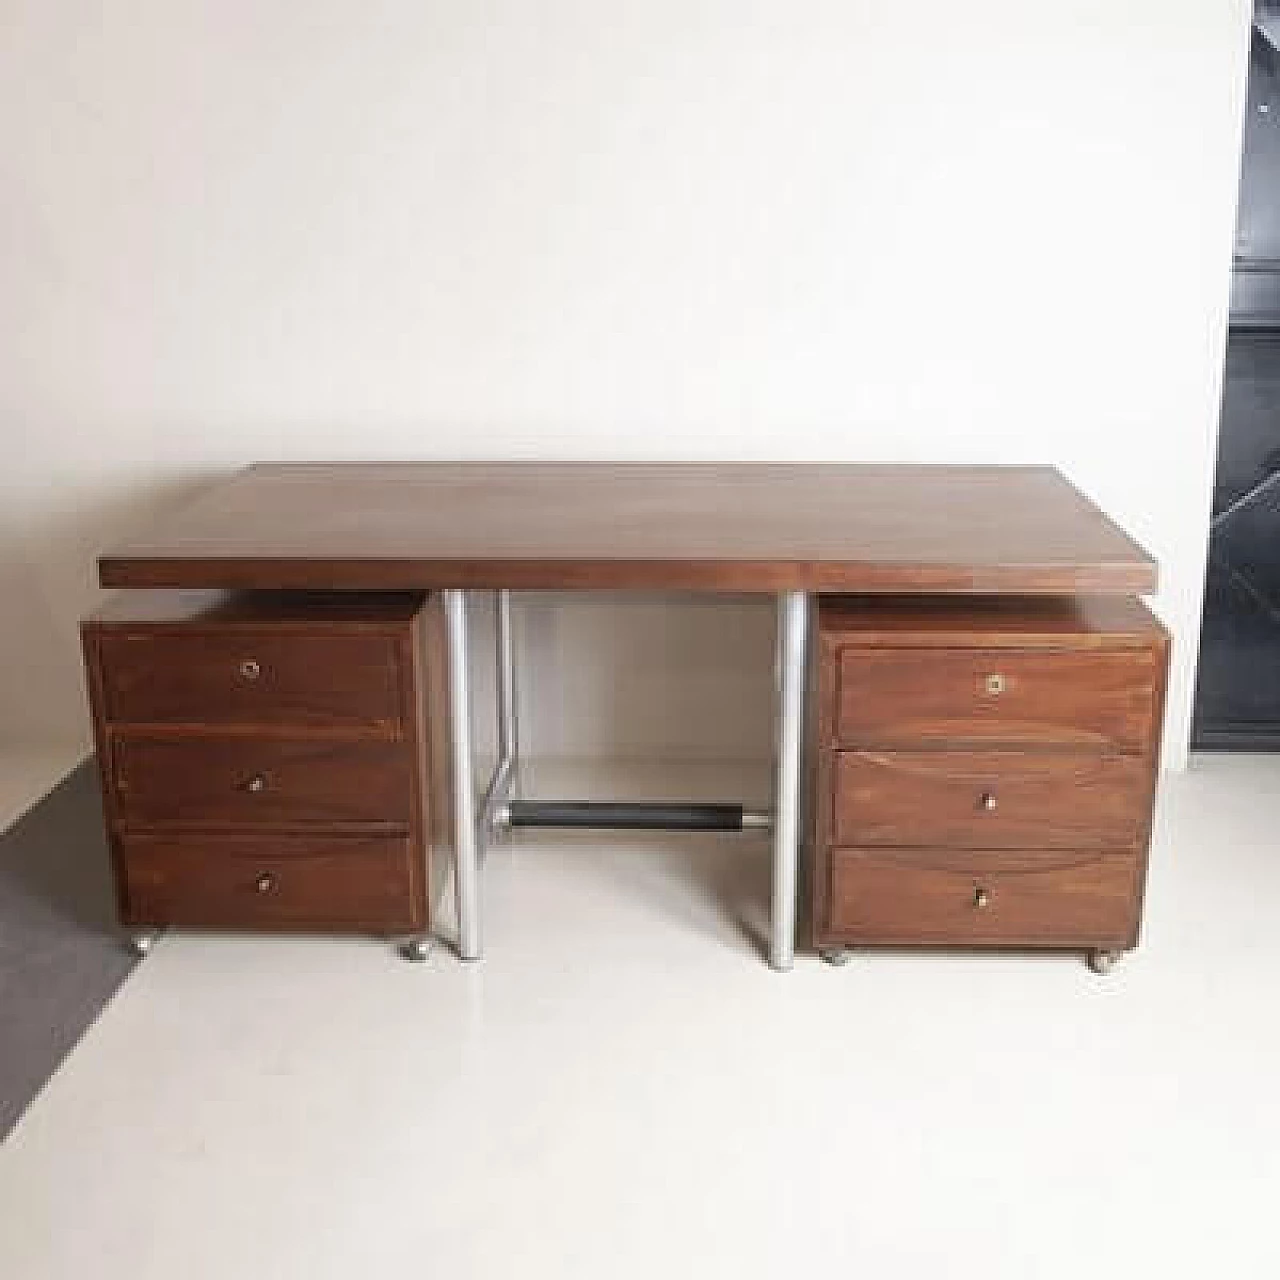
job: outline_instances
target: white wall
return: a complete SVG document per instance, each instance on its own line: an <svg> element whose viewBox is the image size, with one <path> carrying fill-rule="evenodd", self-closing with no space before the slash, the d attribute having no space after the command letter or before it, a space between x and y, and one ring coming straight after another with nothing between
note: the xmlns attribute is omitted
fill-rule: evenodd
<svg viewBox="0 0 1280 1280"><path fill-rule="evenodd" d="M11 0L0 7L0 430L4 430L0 735L57 738L82 732L74 619L92 600L92 554L192 487L253 459L481 456L1054 461L1160 557L1164 584L1158 603L1178 642L1170 726L1177 759L1186 737L1223 343L1247 26L1247 0L1062 0L1043 6L1020 0L578 0L141 0L106 6L81 0ZM625 668L652 690L666 648L691 656L664 703L622 745L763 751L767 706L752 690L768 644L767 618L745 605L726 616L692 605L666 623L650 601L535 616L531 735L565 749L610 732L599 703L559 700L570 667L607 690ZM697 693L698 653L746 633L735 670L710 696ZM627 639L627 657L586 644L601 634Z"/></svg>

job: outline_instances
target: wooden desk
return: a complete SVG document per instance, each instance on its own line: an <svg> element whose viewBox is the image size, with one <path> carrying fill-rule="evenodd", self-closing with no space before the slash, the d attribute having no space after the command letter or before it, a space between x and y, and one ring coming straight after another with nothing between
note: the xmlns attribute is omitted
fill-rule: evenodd
<svg viewBox="0 0 1280 1280"><path fill-rule="evenodd" d="M260 464L220 483L134 541L99 559L103 587L374 590L408 588L443 591L447 618L460 953L467 959L481 956L477 852L503 809L504 789L515 763L514 675L508 594L511 589L657 589L770 593L778 597L779 704L774 807L769 817L774 845L771 963L787 969L793 957L803 702L812 595L820 593L1043 595L1146 594L1157 585L1153 560L1052 468L981 466L527 463L495 463ZM499 685L501 762L478 813L472 783L467 675L466 591L499 591Z"/></svg>

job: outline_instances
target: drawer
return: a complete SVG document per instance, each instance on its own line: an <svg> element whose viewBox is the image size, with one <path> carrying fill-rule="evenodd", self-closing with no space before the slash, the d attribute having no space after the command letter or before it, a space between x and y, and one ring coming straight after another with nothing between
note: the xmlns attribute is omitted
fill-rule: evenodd
<svg viewBox="0 0 1280 1280"><path fill-rule="evenodd" d="M839 657L836 726L838 741L849 746L887 747L927 745L1023 745L1056 744L1138 752L1151 745L1160 672L1152 650L1106 651L890 650L843 649Z"/></svg>
<svg viewBox="0 0 1280 1280"><path fill-rule="evenodd" d="M411 932L425 928L424 877L414 865L412 846L407 839L348 836L303 837L292 835L270 837L132 834L118 840L118 861L123 880L126 922L133 926L189 925L203 927L354 929L382 933Z"/></svg>
<svg viewBox="0 0 1280 1280"><path fill-rule="evenodd" d="M1137 854L1113 852L935 852L920 850L836 849L832 854L827 941L893 944L1060 946L1132 946L1136 941L1143 864Z"/></svg>
<svg viewBox="0 0 1280 1280"><path fill-rule="evenodd" d="M836 757L834 809L835 843L847 845L945 846L984 849L1007 848L1123 848L1137 845L1144 836L1150 785L1150 764L1144 757L1051 753L921 751L917 752L840 752Z"/></svg>
<svg viewBox="0 0 1280 1280"><path fill-rule="evenodd" d="M106 719L116 722L295 725L300 726L397 726L401 718L401 686L396 641L389 635L286 632L237 628L213 632L177 631L165 634L104 631L99 642Z"/></svg>
<svg viewBox="0 0 1280 1280"><path fill-rule="evenodd" d="M260 738L118 735L112 744L112 780L119 817L135 823L197 823L250 825L304 823L365 822L408 823L412 810L411 754L403 743L374 740L354 742Z"/></svg>

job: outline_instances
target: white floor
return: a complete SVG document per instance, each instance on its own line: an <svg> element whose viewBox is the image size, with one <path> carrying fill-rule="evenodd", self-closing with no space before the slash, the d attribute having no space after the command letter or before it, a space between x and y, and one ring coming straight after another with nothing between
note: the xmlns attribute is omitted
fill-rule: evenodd
<svg viewBox="0 0 1280 1280"><path fill-rule="evenodd" d="M487 960L465 967L445 952L414 968L375 944L176 936L162 940L0 1151L0 1275L14 1280L410 1276L468 1277L776 1277L804 1274L954 1277L1276 1277L1280 1264L1280 759L1210 758L1165 784L1142 949L1104 980L1070 957L867 954L840 971L804 957L789 976L767 970L749 938L766 893L766 846L757 836L635 843L545 840L494 851L485 870Z"/></svg>

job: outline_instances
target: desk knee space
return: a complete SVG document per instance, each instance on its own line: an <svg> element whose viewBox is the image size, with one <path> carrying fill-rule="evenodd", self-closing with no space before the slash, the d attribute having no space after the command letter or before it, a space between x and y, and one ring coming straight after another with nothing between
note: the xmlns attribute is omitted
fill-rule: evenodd
<svg viewBox="0 0 1280 1280"><path fill-rule="evenodd" d="M487 844L501 828L516 826L596 827L600 829L737 830L770 829L772 837L772 881L768 951L770 965L779 970L791 969L794 959L801 824L801 788L808 636L810 631L810 601L804 592L791 592L778 596L776 654L776 732L772 810L766 813L753 812L740 805L594 805L569 802L509 801L511 782L518 768L515 652L510 591L496 592L498 760L478 814L474 807L475 784L472 772L467 593L456 589L444 593L449 637L448 661L453 750L452 766L460 956L470 961L481 957L480 864Z"/></svg>

